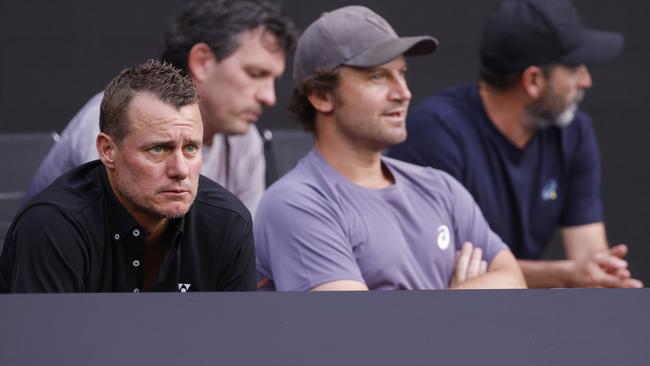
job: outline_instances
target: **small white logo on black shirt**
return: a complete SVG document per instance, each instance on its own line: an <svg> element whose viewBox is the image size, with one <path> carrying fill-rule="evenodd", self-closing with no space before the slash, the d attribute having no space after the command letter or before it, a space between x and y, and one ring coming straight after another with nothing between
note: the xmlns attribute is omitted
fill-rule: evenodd
<svg viewBox="0 0 650 366"><path fill-rule="evenodd" d="M178 283L178 288L180 292L184 293L188 291L191 285L191 284L182 283Z"/></svg>

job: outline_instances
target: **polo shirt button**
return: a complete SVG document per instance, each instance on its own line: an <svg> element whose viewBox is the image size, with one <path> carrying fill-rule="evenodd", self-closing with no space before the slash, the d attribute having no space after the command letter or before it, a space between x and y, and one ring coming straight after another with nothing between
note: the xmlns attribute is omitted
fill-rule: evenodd
<svg viewBox="0 0 650 366"><path fill-rule="evenodd" d="M135 267L139 267L140 265L140 261L138 260L133 260L132 265Z"/></svg>
<svg viewBox="0 0 650 366"><path fill-rule="evenodd" d="M116 240L119 240L120 239L120 235L116 233L114 236L115 241Z"/></svg>
<svg viewBox="0 0 650 366"><path fill-rule="evenodd" d="M135 293L139 293L140 292L139 288L136 288L132 291Z"/></svg>
<svg viewBox="0 0 650 366"><path fill-rule="evenodd" d="M132 233L134 237L138 237L140 235L140 231L138 229L134 229L132 232Z"/></svg>

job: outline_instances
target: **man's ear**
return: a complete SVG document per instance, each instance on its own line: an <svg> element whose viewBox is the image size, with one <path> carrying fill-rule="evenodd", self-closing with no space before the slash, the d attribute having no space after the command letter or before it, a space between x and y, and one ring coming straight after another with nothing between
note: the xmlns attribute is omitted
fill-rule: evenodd
<svg viewBox="0 0 650 366"><path fill-rule="evenodd" d="M187 66L188 64L188 72L192 79L199 82L204 82L208 77L213 64L217 62L216 58L210 47L206 43L200 42L192 46L192 47L188 55Z"/></svg>
<svg viewBox="0 0 650 366"><path fill-rule="evenodd" d="M529 66L523 71L520 83L524 91L528 96L530 98L536 100L542 95L547 83L547 79L542 69L538 66Z"/></svg>
<svg viewBox="0 0 650 366"><path fill-rule="evenodd" d="M334 105L333 96L331 92L311 92L307 94L307 98L314 108L319 112L325 114L331 113L334 109Z"/></svg>
<svg viewBox="0 0 650 366"><path fill-rule="evenodd" d="M113 170L115 166L115 156L117 147L113 139L108 135L104 133L100 132L97 137L96 141L96 145L99 157L101 161L107 169Z"/></svg>

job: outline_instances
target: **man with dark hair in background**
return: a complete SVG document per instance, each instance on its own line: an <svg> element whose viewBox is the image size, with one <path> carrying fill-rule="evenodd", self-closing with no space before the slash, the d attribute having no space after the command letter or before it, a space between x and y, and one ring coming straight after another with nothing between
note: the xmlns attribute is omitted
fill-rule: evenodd
<svg viewBox="0 0 650 366"><path fill-rule="evenodd" d="M192 82L173 66L155 60L123 71L106 87L100 108L100 132L95 140L100 159L72 169L30 201L17 215L8 232L0 261L0 292L101 292L254 290L255 286L254 246L250 214L236 197L219 185L199 175L201 165L202 123L196 90Z"/></svg>
<svg viewBox="0 0 650 366"><path fill-rule="evenodd" d="M165 33L162 59L185 71L195 83L200 99L199 103L204 123L204 162L202 173L225 187L238 196L253 213L265 188L265 166L262 141L253 123L259 118L264 107L273 106L276 102L274 81L284 72L286 54L294 48L295 30L292 22L280 14L279 9L271 2L248 0L208 0L190 2L183 7ZM28 200L66 171L83 163L98 158L94 143L98 131L99 105L102 97L100 92L82 108L68 125L41 165L27 191Z"/></svg>
<svg viewBox="0 0 650 366"><path fill-rule="evenodd" d="M483 31L480 49L480 83L453 88L426 100L411 113L407 122L408 136L406 142L391 149L387 155L410 162L445 170L461 182L473 195L493 230L507 242L518 259L530 287L641 287L640 281L632 279L625 260L627 246L620 244L608 249L600 193L600 158L590 117L576 109L586 90L592 86L591 76L585 63L609 61L619 54L623 45L623 36L617 33L586 29L569 0L505 0L488 19ZM567 260L538 260L558 225L566 254Z"/></svg>
<svg viewBox="0 0 650 366"><path fill-rule="evenodd" d="M405 139L404 121L411 97L405 78L407 56L423 55L434 51L438 43L431 36L399 37L385 19L365 7L349 6L326 13L308 27L300 37L294 61L294 89L290 109L315 136L315 148L301 160L295 168L269 188L261 201L254 225L258 256L258 271L264 279L261 286L283 290L356 290L525 287L523 277L515 259L500 238L491 231L468 192L448 174L382 157L382 150Z"/></svg>

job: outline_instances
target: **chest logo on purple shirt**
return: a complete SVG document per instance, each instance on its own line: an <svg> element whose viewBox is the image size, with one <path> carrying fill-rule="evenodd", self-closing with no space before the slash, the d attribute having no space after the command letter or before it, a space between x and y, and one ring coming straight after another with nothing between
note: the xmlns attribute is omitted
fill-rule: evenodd
<svg viewBox="0 0 650 366"><path fill-rule="evenodd" d="M558 197L557 188L558 184L556 180L554 179L550 179L545 182L541 195L543 201L553 201L557 199Z"/></svg>
<svg viewBox="0 0 650 366"><path fill-rule="evenodd" d="M450 233L449 229L446 225L442 225L438 227L437 232L438 230L437 243L438 247L442 250L446 250L449 246L450 242Z"/></svg>

